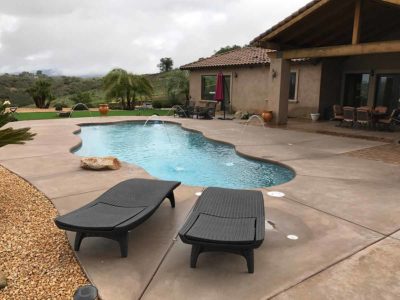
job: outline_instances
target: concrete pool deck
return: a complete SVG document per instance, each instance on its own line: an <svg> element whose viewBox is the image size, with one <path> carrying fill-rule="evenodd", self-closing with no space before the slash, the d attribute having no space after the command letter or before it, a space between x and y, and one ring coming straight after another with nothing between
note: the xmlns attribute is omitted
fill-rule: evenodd
<svg viewBox="0 0 400 300"><path fill-rule="evenodd" d="M77 256L89 278L99 289L101 299L264 299L269 298L282 299L361 298L365 299L396 298L400 297L400 204L399 189L400 168L396 165L347 156L346 152L382 145L378 142L278 129L267 129L256 126L247 127L230 121L162 118L181 123L185 128L201 131L207 138L234 144L239 153L283 163L297 171L294 180L279 186L260 189L264 193L266 218L275 224L275 229L267 230L264 244L255 251L255 274L247 274L244 258L224 253L205 253L200 256L197 269L189 268L190 247L177 239L177 233L197 198L196 194L202 187L181 186L176 191L177 208L171 209L166 201L150 219L130 233L129 258L120 259L118 243L100 238L85 239ZM93 172L79 169L79 158L69 150L80 143L80 137L73 134L81 123L96 123L146 119L143 117L109 117L13 122L14 127L30 126L37 136L25 145L9 145L0 149L0 164L29 181L53 202L61 215L89 202L110 187L123 180L134 177L152 178L146 171L136 166L125 164L119 171ZM271 198L266 193L271 190L285 192L284 198ZM298 240L287 240L289 233L298 236ZM68 237L72 242L74 235L69 233Z"/></svg>

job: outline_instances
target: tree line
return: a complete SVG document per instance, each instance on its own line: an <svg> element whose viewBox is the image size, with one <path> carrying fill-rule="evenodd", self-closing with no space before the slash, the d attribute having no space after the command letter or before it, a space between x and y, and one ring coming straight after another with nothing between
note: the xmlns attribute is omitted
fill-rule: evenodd
<svg viewBox="0 0 400 300"><path fill-rule="evenodd" d="M118 106L123 109L134 109L135 105L138 101L151 101L156 91L157 96L165 94L165 99L170 103L180 101L180 99L188 100L189 94L189 85L187 72L172 68L173 62L171 58L161 58L159 66L161 74L143 75L138 75L121 68L116 68L107 73L103 78L85 78L62 76L51 77L46 75L39 71L36 74L27 72L23 72L17 75L4 74L0 76L0 99L10 99L14 104L23 106L32 103L38 108L48 108L50 105L64 107L71 105L70 103L83 103L89 107L93 106L96 101L118 103Z"/></svg>

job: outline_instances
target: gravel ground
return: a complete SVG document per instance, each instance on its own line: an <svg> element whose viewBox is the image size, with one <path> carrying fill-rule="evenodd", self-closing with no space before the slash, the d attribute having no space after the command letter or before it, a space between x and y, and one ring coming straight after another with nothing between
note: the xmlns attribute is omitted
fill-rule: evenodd
<svg viewBox="0 0 400 300"><path fill-rule="evenodd" d="M81 285L89 283L87 278L78 263L71 249L64 232L58 229L54 224L53 220L57 214L56 210L48 199L24 180L0 166L0 270L7 278L8 286L0 291L0 299L71 299L76 288Z"/></svg>

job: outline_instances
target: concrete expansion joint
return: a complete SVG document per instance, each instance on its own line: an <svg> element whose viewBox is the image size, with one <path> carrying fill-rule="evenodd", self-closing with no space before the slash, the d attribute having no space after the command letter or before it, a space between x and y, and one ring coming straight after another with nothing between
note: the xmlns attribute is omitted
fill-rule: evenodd
<svg viewBox="0 0 400 300"><path fill-rule="evenodd" d="M107 189L103 188L99 188L101 189L97 189L86 191L81 192L73 194L68 194L60 196L54 197L47 197L51 200L54 200L63 198L68 197L82 195L94 192L100 191L104 191Z"/></svg>
<svg viewBox="0 0 400 300"><path fill-rule="evenodd" d="M324 214L346 222L351 224L365 229L375 233L383 237L384 238L388 236L388 235L371 228L368 227L361 224L356 223L347 219L338 216L323 210L313 207L302 202L301 201L289 196L286 195L283 197L279 199L285 199L287 200L314 210ZM271 191L269 190L265 188L266 191Z"/></svg>
<svg viewBox="0 0 400 300"><path fill-rule="evenodd" d="M382 236L373 242L361 248L354 251L348 255L340 259L325 267L311 275L310 275L296 283L289 287L280 291L268 298L266 299L272 299L289 290L312 278L329 269L347 260L348 260L353 256L362 251L367 249L380 242L388 238L386 236Z"/></svg>
<svg viewBox="0 0 400 300"><path fill-rule="evenodd" d="M9 158L4 159L0 159L0 164L3 161L22 160L20 159L34 158L43 157L53 155L67 154L70 152L68 152L62 151L64 152L59 152L43 154L30 156L18 157Z"/></svg>

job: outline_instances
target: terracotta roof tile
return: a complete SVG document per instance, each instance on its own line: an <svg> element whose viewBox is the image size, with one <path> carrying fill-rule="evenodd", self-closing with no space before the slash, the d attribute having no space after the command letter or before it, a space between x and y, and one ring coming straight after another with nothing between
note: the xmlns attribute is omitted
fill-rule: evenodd
<svg viewBox="0 0 400 300"><path fill-rule="evenodd" d="M272 50L254 47L245 47L243 48L234 50L206 58L200 59L198 61L181 66L180 69L188 70L210 68L227 67L238 66L261 65L269 64L270 60L267 53L273 51Z"/></svg>

